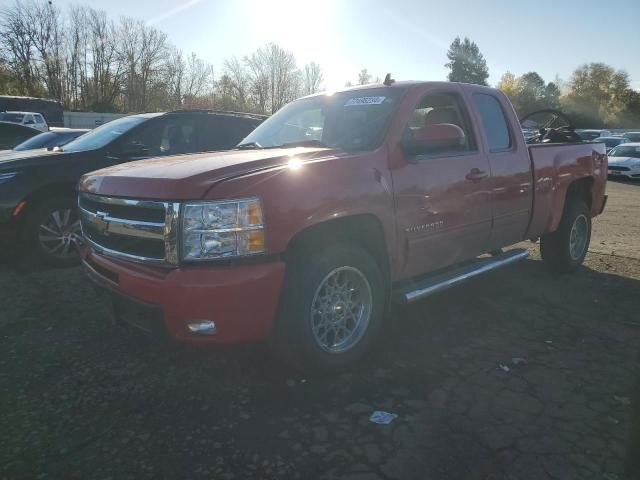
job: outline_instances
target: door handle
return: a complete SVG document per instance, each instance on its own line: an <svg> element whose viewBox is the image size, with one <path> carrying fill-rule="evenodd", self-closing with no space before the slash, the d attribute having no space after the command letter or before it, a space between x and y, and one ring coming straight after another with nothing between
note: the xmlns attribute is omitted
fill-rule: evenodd
<svg viewBox="0 0 640 480"><path fill-rule="evenodd" d="M481 170L477 168L472 168L468 174L465 177L467 180L476 182L481 180L487 177L488 176L487 172Z"/></svg>

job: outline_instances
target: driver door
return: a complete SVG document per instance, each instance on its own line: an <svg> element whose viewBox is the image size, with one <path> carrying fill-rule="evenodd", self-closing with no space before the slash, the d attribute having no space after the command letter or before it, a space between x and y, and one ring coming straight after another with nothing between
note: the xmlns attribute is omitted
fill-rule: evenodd
<svg viewBox="0 0 640 480"><path fill-rule="evenodd" d="M437 151L429 154L410 155L403 151L403 161L395 163L401 166L393 171L395 194L397 227L399 238L404 239L406 254L403 277L413 277L469 259L485 252L491 229L490 170L487 157L478 146L477 135L473 129L465 102L454 85L452 88L425 94L416 104L411 118L405 128L405 136L427 124L452 124L461 128L465 135L464 145Z"/></svg>

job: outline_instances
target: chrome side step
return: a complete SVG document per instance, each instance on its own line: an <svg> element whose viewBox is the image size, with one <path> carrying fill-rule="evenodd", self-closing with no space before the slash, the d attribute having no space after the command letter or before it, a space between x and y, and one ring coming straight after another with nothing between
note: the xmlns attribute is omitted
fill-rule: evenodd
<svg viewBox="0 0 640 480"><path fill-rule="evenodd" d="M394 291L393 298L394 302L403 304L410 303L446 289L482 274L505 266L527 258L529 254L527 250L521 249L513 249L485 259L480 259L470 264L421 280L409 286L404 287Z"/></svg>

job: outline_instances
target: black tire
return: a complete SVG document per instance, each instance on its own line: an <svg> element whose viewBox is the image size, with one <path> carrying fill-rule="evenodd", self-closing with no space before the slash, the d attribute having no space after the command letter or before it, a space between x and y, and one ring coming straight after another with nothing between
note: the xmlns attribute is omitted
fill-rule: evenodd
<svg viewBox="0 0 640 480"><path fill-rule="evenodd" d="M568 198L560 223L556 231L541 236L541 256L547 267L552 271L557 272L568 273L573 271L582 264L588 251L591 234L591 213L586 203L582 200L575 198ZM572 231L578 222L586 229L584 233L585 238L579 242L581 246L573 248L572 237Z"/></svg>
<svg viewBox="0 0 640 480"><path fill-rule="evenodd" d="M77 202L73 196L58 196L41 201L33 206L27 214L25 221L23 233L25 242L28 247L29 251L34 251L42 261L52 266L61 267L68 267L80 264L80 256L79 251L81 240Z"/></svg>
<svg viewBox="0 0 640 480"><path fill-rule="evenodd" d="M278 317L270 336L270 343L276 355L286 363L297 369L326 371L341 368L354 362L364 354L374 341L383 323L387 294L383 276L377 263L365 250L349 244L336 244L327 248L302 250L289 263ZM356 342L344 351L329 351L325 348L341 349L339 341L334 347L328 346L323 347L318 336L325 335L325 343L333 343L338 337L334 325L317 328L314 333L313 323L321 323L324 315L317 311L312 316L312 307L327 298L324 287L335 275L338 282L341 275L348 279L353 276L349 294L357 302L366 297L366 292L370 291L370 308L367 322L345 321L345 325L353 325L354 334L346 339ZM325 304L325 314L339 323L335 316L350 317L350 313L344 314L339 300L335 300L335 304L331 307ZM367 282L358 284L363 288L352 288L364 278ZM355 307L355 311L366 312L365 307ZM345 312L352 308L345 306Z"/></svg>

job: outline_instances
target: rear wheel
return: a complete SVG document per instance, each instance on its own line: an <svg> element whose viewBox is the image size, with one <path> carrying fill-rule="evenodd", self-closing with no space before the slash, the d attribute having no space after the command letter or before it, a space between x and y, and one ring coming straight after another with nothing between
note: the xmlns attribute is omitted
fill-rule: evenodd
<svg viewBox="0 0 640 480"><path fill-rule="evenodd" d="M65 267L78 264L80 260L79 251L82 239L80 224L76 201L72 196L66 197L61 196L39 203L28 215L25 225L25 233L27 244L33 249L42 260L51 265Z"/></svg>
<svg viewBox="0 0 640 480"><path fill-rule="evenodd" d="M279 316L271 336L271 344L278 356L295 368L329 370L341 367L353 362L364 354L375 338L382 324L386 298L384 282L380 269L374 259L365 251L357 247L345 244L299 254L290 264Z"/></svg>
<svg viewBox="0 0 640 480"><path fill-rule="evenodd" d="M554 232L541 236L541 254L544 261L550 270L561 272L569 272L573 271L582 264L587 253L590 241L591 231L591 212L584 201L570 198L566 206L558 229Z"/></svg>

